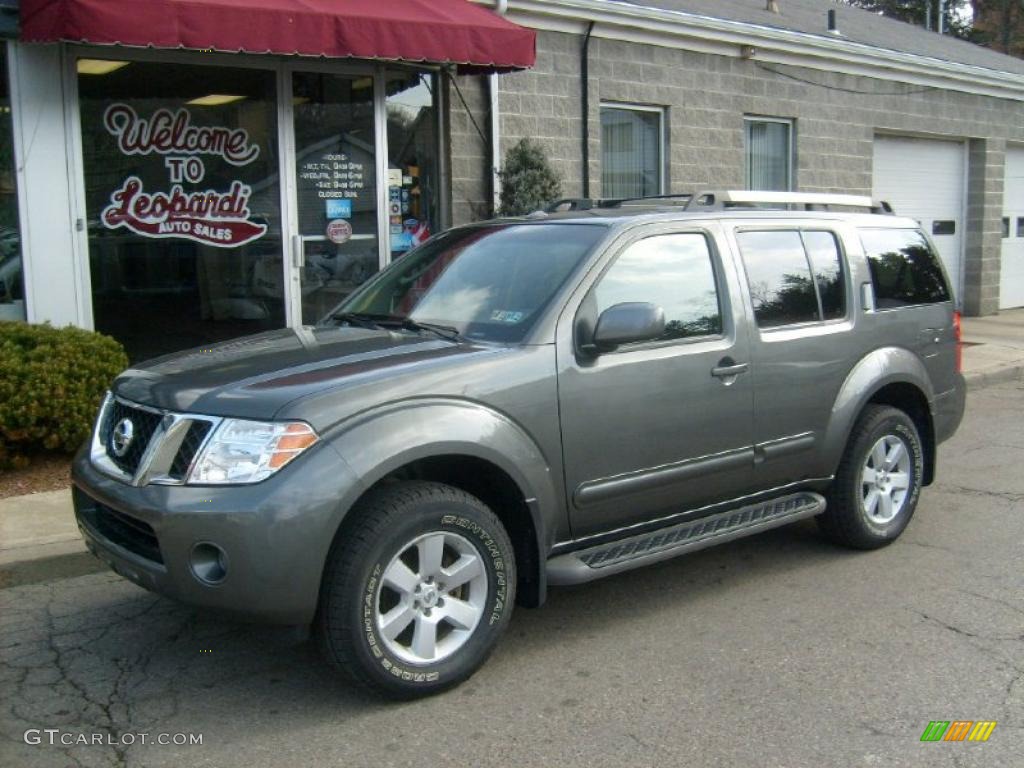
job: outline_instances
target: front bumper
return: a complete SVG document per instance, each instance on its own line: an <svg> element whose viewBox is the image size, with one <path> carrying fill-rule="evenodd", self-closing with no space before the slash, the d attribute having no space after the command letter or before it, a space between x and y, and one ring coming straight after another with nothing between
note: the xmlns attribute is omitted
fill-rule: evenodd
<svg viewBox="0 0 1024 768"><path fill-rule="evenodd" d="M75 458L72 469L74 507L78 525L89 549L122 576L147 589L192 605L212 608L238 616L282 624L307 624L315 614L324 563L348 502L359 494L359 482L331 445L321 444L261 484L234 486L132 486L101 473L92 464L85 449ZM201 544L216 544L225 554L226 574L214 585L197 577L190 562L194 548Z"/></svg>

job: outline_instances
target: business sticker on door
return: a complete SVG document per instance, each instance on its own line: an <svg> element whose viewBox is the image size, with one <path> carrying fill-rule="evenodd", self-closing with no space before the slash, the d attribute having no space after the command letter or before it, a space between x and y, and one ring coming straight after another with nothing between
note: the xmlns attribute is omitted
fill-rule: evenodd
<svg viewBox="0 0 1024 768"><path fill-rule="evenodd" d="M352 199L325 199L326 216L329 220L338 219L350 219L352 216Z"/></svg>
<svg viewBox="0 0 1024 768"><path fill-rule="evenodd" d="M328 223L326 231L326 236L331 243L338 244L343 244L349 241L352 235L352 228L349 222L343 219L336 219Z"/></svg>
<svg viewBox="0 0 1024 768"><path fill-rule="evenodd" d="M162 155L170 184L170 190L148 191L139 175L129 175L112 194L100 217L103 226L112 229L124 227L142 236L152 238L181 238L221 248L237 247L262 237L269 230L266 224L254 222L249 205L253 190L240 179L230 180L227 190L208 188L185 189L185 185L200 185L206 174L204 155L218 159L237 169L249 165L260 156L260 146L251 142L247 131L241 128L195 125L189 109L158 109L147 118L140 117L132 107L116 102L105 109L103 121L105 129L116 138L119 151L128 156Z"/></svg>

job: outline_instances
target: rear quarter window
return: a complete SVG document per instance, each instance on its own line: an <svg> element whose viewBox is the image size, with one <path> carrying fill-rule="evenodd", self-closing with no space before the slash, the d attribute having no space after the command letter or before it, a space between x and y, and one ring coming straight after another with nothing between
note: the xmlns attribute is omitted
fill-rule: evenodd
<svg viewBox="0 0 1024 768"><path fill-rule="evenodd" d="M876 308L884 309L943 302L950 300L951 296L939 258L920 231L905 229L860 229L860 236L868 261L874 289Z"/></svg>

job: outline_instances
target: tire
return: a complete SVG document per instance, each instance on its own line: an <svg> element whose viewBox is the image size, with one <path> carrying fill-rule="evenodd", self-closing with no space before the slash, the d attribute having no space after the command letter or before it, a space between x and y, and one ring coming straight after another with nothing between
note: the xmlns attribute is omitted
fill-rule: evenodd
<svg viewBox="0 0 1024 768"><path fill-rule="evenodd" d="M826 511L817 517L819 527L827 537L838 544L857 549L869 550L888 545L899 537L913 516L919 497L924 466L924 456L920 437L914 422L903 411L889 406L869 405L864 410L854 426L828 496ZM874 470L880 463L883 469L881 476Z"/></svg>
<svg viewBox="0 0 1024 768"><path fill-rule="evenodd" d="M516 570L513 547L501 522L480 500L458 489L434 482L402 482L373 491L352 510L352 522L344 526L328 557L318 615L318 633L326 658L353 681L392 698L407 699L433 694L457 685L472 675L487 659L508 624L515 600Z"/></svg>

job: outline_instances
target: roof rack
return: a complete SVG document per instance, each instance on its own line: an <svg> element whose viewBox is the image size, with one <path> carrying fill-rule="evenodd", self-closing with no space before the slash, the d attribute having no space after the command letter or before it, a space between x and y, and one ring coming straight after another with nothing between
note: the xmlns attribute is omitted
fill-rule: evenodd
<svg viewBox="0 0 1024 768"><path fill-rule="evenodd" d="M830 210L834 208L853 208L866 209L872 213L893 214L893 208L888 202L874 199L868 196L839 194L757 191L702 191L694 195L686 207L686 211L701 211L764 206L792 209L797 208L808 211L821 210Z"/></svg>
<svg viewBox="0 0 1024 768"><path fill-rule="evenodd" d="M837 194L763 191L715 191L693 193L679 193L644 197L604 199L578 198L564 198L553 202L544 209L545 213L631 207L682 207L688 212L764 207L811 211L827 211L836 208L847 209L854 208L880 214L893 214L893 208L888 202L874 199L868 196Z"/></svg>
<svg viewBox="0 0 1024 768"><path fill-rule="evenodd" d="M689 193L680 193L642 197L593 199L589 198L564 198L550 203L543 211L550 213L599 209L648 206L674 206L685 207L691 202L693 195Z"/></svg>

